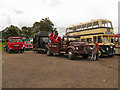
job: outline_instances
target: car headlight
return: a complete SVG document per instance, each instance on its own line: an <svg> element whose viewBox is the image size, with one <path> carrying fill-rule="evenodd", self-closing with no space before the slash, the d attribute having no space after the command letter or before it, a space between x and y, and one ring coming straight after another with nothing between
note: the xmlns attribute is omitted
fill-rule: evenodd
<svg viewBox="0 0 120 90"><path fill-rule="evenodd" d="M76 51L77 50L80 48L76 47Z"/></svg>
<svg viewBox="0 0 120 90"><path fill-rule="evenodd" d="M108 46L106 49L107 50L109 50Z"/></svg>

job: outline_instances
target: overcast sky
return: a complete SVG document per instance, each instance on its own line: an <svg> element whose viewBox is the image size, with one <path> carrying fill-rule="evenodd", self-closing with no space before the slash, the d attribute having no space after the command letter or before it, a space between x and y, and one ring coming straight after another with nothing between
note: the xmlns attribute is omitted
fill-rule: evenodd
<svg viewBox="0 0 120 90"><path fill-rule="evenodd" d="M54 23L56 28L58 28L60 35L63 35L65 31L65 28L69 26L74 25L81 23L87 22L93 19L107 19L112 21L115 32L115 33L119 33L117 32L118 28L118 1L120 1L120 0L0 0L0 30L4 29L5 28L10 25L15 25L19 27L20 28L23 26L27 26L31 27L35 21L40 21L42 18L49 17L52 22Z"/></svg>

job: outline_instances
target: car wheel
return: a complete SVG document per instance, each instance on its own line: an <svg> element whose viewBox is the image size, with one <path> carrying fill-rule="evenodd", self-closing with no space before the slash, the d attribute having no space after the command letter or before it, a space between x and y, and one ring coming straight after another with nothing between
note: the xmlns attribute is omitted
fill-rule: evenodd
<svg viewBox="0 0 120 90"><path fill-rule="evenodd" d="M75 55L72 49L69 49L67 53L68 59L72 60L75 59Z"/></svg>

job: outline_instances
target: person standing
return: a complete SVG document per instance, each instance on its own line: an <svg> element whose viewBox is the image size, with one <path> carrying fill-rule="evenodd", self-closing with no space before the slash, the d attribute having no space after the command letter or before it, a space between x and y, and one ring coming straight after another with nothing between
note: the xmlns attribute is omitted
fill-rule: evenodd
<svg viewBox="0 0 120 90"><path fill-rule="evenodd" d="M92 49L91 47L92 53L92 55L90 60L93 61L94 60L95 61L97 57L97 46L95 45L95 41Z"/></svg>
<svg viewBox="0 0 120 90"><path fill-rule="evenodd" d="M96 41L95 44L96 48L97 46L97 51L96 60L98 60L99 56L99 45Z"/></svg>

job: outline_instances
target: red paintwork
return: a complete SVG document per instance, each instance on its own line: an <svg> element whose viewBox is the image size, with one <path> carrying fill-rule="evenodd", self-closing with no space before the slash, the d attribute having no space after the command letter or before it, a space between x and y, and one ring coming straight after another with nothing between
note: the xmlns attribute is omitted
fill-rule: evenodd
<svg viewBox="0 0 120 90"><path fill-rule="evenodd" d="M58 42L62 40L60 36L59 38L58 36L51 33L50 32L48 37L51 41L51 44L55 43L53 42Z"/></svg>
<svg viewBox="0 0 120 90"><path fill-rule="evenodd" d="M116 34L112 36L108 36L111 37L120 37L120 34Z"/></svg>
<svg viewBox="0 0 120 90"><path fill-rule="evenodd" d="M33 45L31 43L29 44L25 44L25 42L29 42L31 41L24 41L24 47L27 48L33 48ZM32 47L28 47L28 45L31 45Z"/></svg>
<svg viewBox="0 0 120 90"><path fill-rule="evenodd" d="M23 42L10 42L10 39L22 39L22 37L9 37L8 40L8 50L19 50L23 49Z"/></svg>

